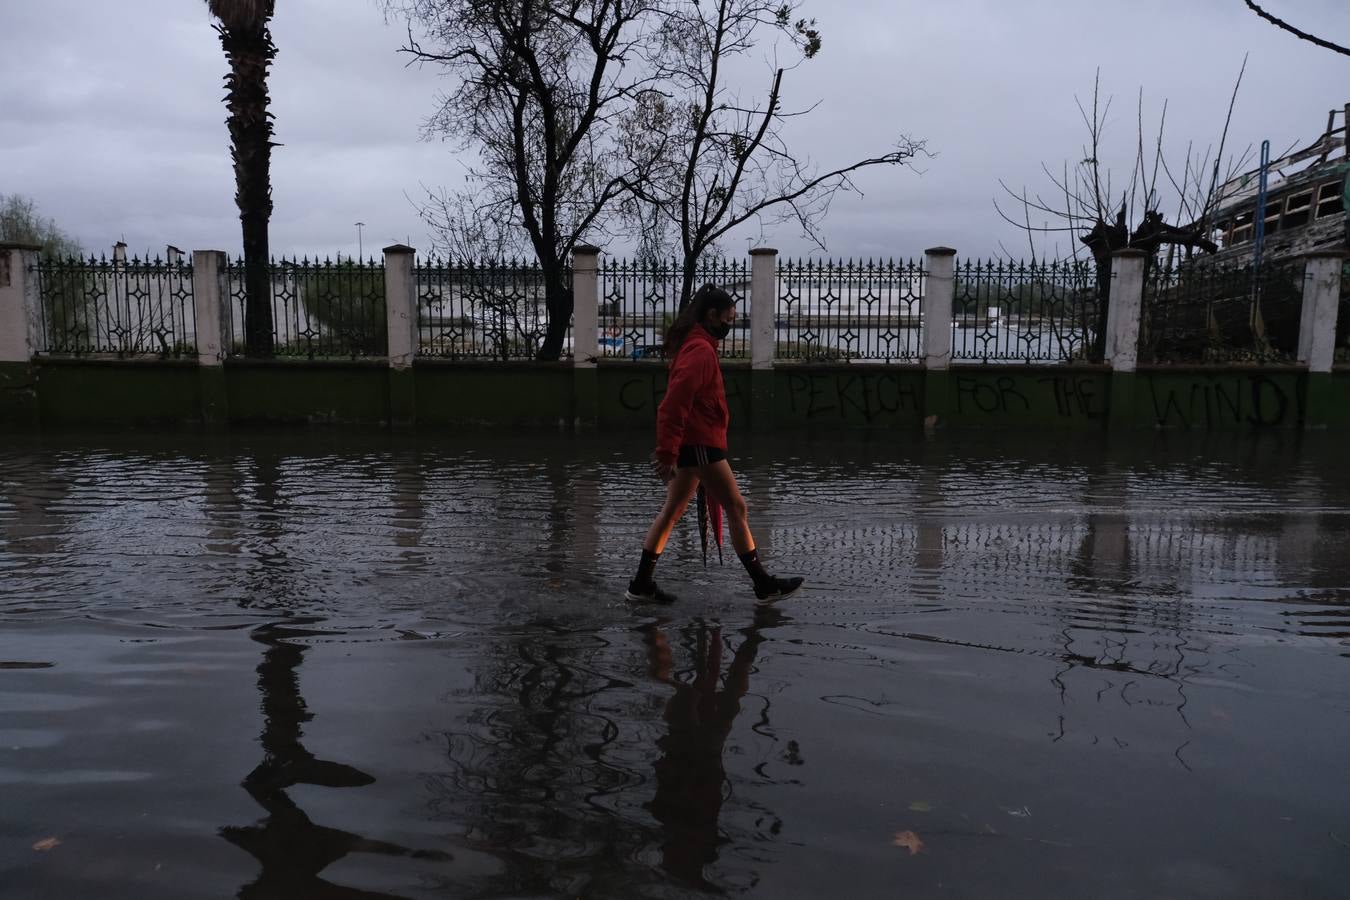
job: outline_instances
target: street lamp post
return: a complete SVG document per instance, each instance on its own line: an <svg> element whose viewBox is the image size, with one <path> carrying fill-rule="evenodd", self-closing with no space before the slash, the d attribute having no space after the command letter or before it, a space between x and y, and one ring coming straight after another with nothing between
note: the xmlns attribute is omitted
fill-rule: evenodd
<svg viewBox="0 0 1350 900"><path fill-rule="evenodd" d="M362 230L365 224L364 222L357 221L359 222L354 223L358 231L358 261L363 260L363 249Z"/></svg>

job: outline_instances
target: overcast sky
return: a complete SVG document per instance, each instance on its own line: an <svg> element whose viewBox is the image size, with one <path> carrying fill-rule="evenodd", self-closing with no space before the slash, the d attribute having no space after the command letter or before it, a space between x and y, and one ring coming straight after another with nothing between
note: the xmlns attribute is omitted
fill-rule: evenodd
<svg viewBox="0 0 1350 900"><path fill-rule="evenodd" d="M865 173L858 181L866 196L839 198L824 229L830 255L910 255L942 243L969 255L1026 251L1026 237L999 220L992 205L1000 179L1035 190L1049 187L1039 165L1078 159L1085 133L1073 98L1090 99L1094 71L1100 66L1104 92L1116 96L1107 136L1124 177L1136 139L1135 103L1141 87L1148 117L1170 101L1167 135L1176 160L1188 142L1216 144L1243 53L1251 54L1229 141L1238 151L1267 137L1276 151L1320 135L1329 110L1350 102L1350 59L1298 40L1254 17L1240 0L1122 0L1114 3L1059 0L948 0L944 4L873 0L816 1L802 6L825 34L822 53L787 76L785 94L790 106L821 102L813 117L794 124L794 146L827 167L886 150L899 132L925 139L936 157L921 163L922 173L895 169ZM235 249L241 243L222 102L225 59L202 2L196 0L0 0L0 193L26 194L90 249L103 250L122 237L136 253L165 247ZM355 253L358 221L364 221L365 251L399 240L426 247L425 231L407 197L422 185L461 186L465 169L449 145L419 140L420 127L444 81L434 69L408 68L397 51L405 36L401 23L386 24L376 0L279 0L272 33L280 51L270 81L276 124L271 242L274 253ZM1266 0L1265 8L1343 45L1350 45L1350 4L1342 0ZM781 227L767 241L793 255L811 250L794 228ZM742 235L724 249L735 253L749 244ZM596 234L596 242L622 252L619 242Z"/></svg>

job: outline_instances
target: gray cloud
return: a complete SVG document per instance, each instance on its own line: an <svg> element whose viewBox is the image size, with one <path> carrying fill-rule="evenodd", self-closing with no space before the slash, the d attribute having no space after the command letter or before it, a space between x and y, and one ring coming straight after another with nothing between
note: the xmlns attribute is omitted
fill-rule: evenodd
<svg viewBox="0 0 1350 900"><path fill-rule="evenodd" d="M998 220L992 205L999 179L1037 191L1051 188L1039 167L1078 159L1085 134L1073 98L1088 99L1095 70L1114 99L1107 152L1121 178L1127 177L1136 139L1136 95L1143 88L1147 116L1154 121L1168 99L1168 156L1179 160L1189 140L1203 146L1217 141L1232 84L1245 51L1252 53L1229 144L1239 150L1269 137L1276 149L1317 136L1330 109L1350 100L1350 63L1259 22L1238 0L1139 0L1084 9L1058 0L954 0L944 4L841 0L804 6L825 32L824 52L788 73L788 104L820 108L791 127L794 145L825 167L885 150L901 132L926 139L936 155L913 170L870 171L857 179L865 196L840 195L824 230L831 254L908 257L941 243L971 255L1025 250L1025 236ZM225 61L202 2L133 0L115 5L63 0L32 3L7 0L0 16L0 192L26 193L93 250L124 237L134 249L237 247L239 238L222 98ZM273 31L280 53L270 82L277 119L272 244L276 252L318 255L355 251L355 221L366 221L366 249L394 240L425 244L424 231L405 195L420 185L461 184L464 168L451 145L420 141L420 126L445 83L434 69L407 68L397 52L405 33L370 0L281 0ZM1342 43L1350 42L1350 9L1336 0L1306 0L1279 12ZM787 254L808 253L810 246L785 226L764 237ZM769 61L766 54L744 70L747 91L758 91ZM725 250L737 253L758 233L728 239Z"/></svg>

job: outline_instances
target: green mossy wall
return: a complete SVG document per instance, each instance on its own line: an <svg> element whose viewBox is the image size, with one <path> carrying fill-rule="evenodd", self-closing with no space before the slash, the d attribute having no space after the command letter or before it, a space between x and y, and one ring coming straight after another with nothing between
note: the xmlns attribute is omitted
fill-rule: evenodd
<svg viewBox="0 0 1350 900"><path fill-rule="evenodd" d="M383 361L365 362L308 362L286 360L267 362L231 362L225 366L227 407L227 422L250 424L324 424L367 425L388 423L390 415L389 369Z"/></svg>
<svg viewBox="0 0 1350 900"><path fill-rule="evenodd" d="M181 425L191 427L223 427L234 424L460 427L532 427L620 430L650 429L666 387L666 370L660 363L630 362L578 369L566 364L473 364L422 362L408 370L392 371L382 362L232 361L222 368L203 368L190 361L39 360L29 364L0 364L0 423L12 427ZM1220 431L1311 428L1350 429L1350 368L1319 376L1290 368L1162 368L1116 375L1099 366L976 366L929 372L916 366L783 365L767 371L731 363L723 368L734 431L904 431L924 428L1189 429Z"/></svg>
<svg viewBox="0 0 1350 900"><path fill-rule="evenodd" d="M1241 431L1262 428L1296 428L1304 426L1306 410L1306 372L1289 369L1260 369L1179 368L1175 369L1142 371L1136 378L1130 421L1137 426L1165 429L1194 429L1220 431Z"/></svg>
<svg viewBox="0 0 1350 900"><path fill-rule="evenodd" d="M42 426L103 426L177 425L198 423L201 418L200 375L195 361L129 361L101 360L44 360L34 363L38 416Z"/></svg>

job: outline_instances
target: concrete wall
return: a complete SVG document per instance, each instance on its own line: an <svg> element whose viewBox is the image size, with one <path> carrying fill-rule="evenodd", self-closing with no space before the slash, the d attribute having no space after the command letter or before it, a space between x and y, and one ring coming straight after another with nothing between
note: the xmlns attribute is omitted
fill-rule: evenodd
<svg viewBox="0 0 1350 900"><path fill-rule="evenodd" d="M419 426L424 428L531 427L554 429L649 430L666 388L666 369L656 362L614 362L583 369L564 364L463 364L420 362L406 370L391 369L382 362L233 361L222 367L199 367L193 362L41 359L0 365L0 427L175 425L194 428L239 425ZM1156 368L1116 374L1101 366L968 366L930 372L919 366L781 365L768 371L738 364L723 367L734 431L902 432L930 428L1031 428L1048 430L1185 429L1238 432L1255 429L1350 428L1350 367L1323 374L1296 368Z"/></svg>

